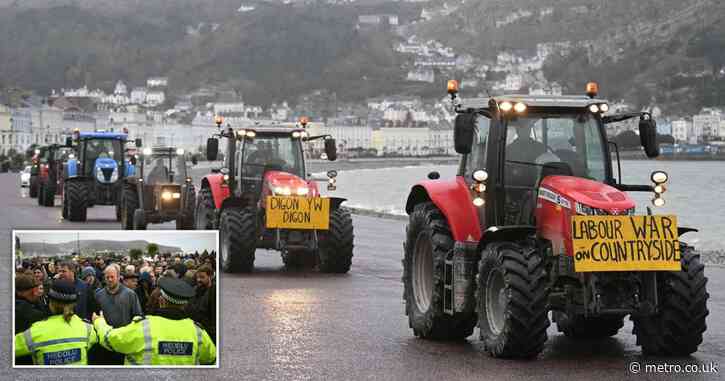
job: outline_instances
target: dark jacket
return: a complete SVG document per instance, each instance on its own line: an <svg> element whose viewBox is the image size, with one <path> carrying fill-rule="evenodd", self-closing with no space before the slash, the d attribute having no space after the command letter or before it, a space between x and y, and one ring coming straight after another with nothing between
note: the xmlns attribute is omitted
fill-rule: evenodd
<svg viewBox="0 0 725 381"><path fill-rule="evenodd" d="M213 282L209 288L197 286L195 290L196 294L187 305L187 310L191 315L192 319L201 325L207 332L212 340L216 343L216 288Z"/></svg>
<svg viewBox="0 0 725 381"><path fill-rule="evenodd" d="M49 316L49 313L43 307L16 296L15 305L15 332L16 334L27 330L35 322L43 320Z"/></svg>
<svg viewBox="0 0 725 381"><path fill-rule="evenodd" d="M76 292L78 297L75 308L75 312L81 319L90 320L92 312L96 309L94 305L93 291L84 283L81 280L77 279L75 281Z"/></svg>

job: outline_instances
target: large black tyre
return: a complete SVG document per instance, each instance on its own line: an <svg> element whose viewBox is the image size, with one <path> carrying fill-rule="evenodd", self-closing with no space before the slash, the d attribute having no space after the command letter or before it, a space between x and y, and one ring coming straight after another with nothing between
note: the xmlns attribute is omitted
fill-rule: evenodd
<svg viewBox="0 0 725 381"><path fill-rule="evenodd" d="M350 213L347 209L340 207L330 213L329 230L320 232L319 249L319 268L322 273L347 273L351 266L353 254L354 240L353 225Z"/></svg>
<svg viewBox="0 0 725 381"><path fill-rule="evenodd" d="M696 352L703 339L703 334L706 329L706 317L709 313L707 306L709 295L706 289L707 279L704 274L704 265L700 263L700 255L695 253L693 248L683 243L680 245L682 270L678 272L657 272L659 309L656 315L630 317L634 324L633 332L637 338L637 344L642 346L643 353L647 355L664 356L686 356Z"/></svg>
<svg viewBox="0 0 725 381"><path fill-rule="evenodd" d="M70 221L77 222L82 222L86 221L87 216L88 188L83 182L76 181L66 182L65 194L67 205L67 217Z"/></svg>
<svg viewBox="0 0 725 381"><path fill-rule="evenodd" d="M211 190L208 188L202 188L198 194L195 211L195 221L194 225L197 230L212 230L216 228L215 219L215 209L216 209Z"/></svg>
<svg viewBox="0 0 725 381"><path fill-rule="evenodd" d="M136 230L146 230L147 226L147 223L145 214L144 210L140 209L136 209L134 212L133 219L133 229Z"/></svg>
<svg viewBox="0 0 725 381"><path fill-rule="evenodd" d="M29 197L34 198L38 197L39 183L37 176L31 176L29 187Z"/></svg>
<svg viewBox="0 0 725 381"><path fill-rule="evenodd" d="M55 204L55 192L56 188L55 184L49 183L44 183L39 191L39 199L41 199L41 205L47 207L53 207Z"/></svg>
<svg viewBox="0 0 725 381"><path fill-rule="evenodd" d="M37 202L38 206L43 206L44 200L44 183L40 182L39 182L38 189Z"/></svg>
<svg viewBox="0 0 725 381"><path fill-rule="evenodd" d="M134 216L135 210L139 207L139 203L138 194L136 189L133 185L125 183L122 196L121 225L123 229L128 230L134 230Z"/></svg>
<svg viewBox="0 0 725 381"><path fill-rule="evenodd" d="M220 224L219 228L221 245L220 250L220 260L223 271L228 272L251 272L253 269L257 239L256 214L252 208L241 208L231 207L223 210L220 219Z"/></svg>
<svg viewBox="0 0 725 381"><path fill-rule="evenodd" d="M193 230L195 227L195 223L196 193L193 186L190 186L184 199L185 204L182 205L182 209L175 222L177 230Z"/></svg>
<svg viewBox="0 0 725 381"><path fill-rule="evenodd" d="M533 358L541 352L547 339L547 329L550 324L547 309L547 293L544 263L542 258L533 242L492 242L484 248L479 265L477 298L478 304L478 324L480 331L480 337L489 353L494 357L509 358Z"/></svg>
<svg viewBox="0 0 725 381"><path fill-rule="evenodd" d="M453 251L454 243L448 223L438 208L431 202L417 204L409 218L404 246L403 268L404 298L409 324L417 337L438 340L460 340L472 335L476 323L475 302L473 291L466 295L466 301L471 305L463 310L468 312L451 315L445 314L443 297L445 264L446 256Z"/></svg>
<svg viewBox="0 0 725 381"><path fill-rule="evenodd" d="M560 312L554 312L554 319L556 322L558 331L564 333L564 335L572 339L593 340L615 336L623 326L624 322L624 317L620 315L609 315L593 317L586 317L579 315L572 317Z"/></svg>

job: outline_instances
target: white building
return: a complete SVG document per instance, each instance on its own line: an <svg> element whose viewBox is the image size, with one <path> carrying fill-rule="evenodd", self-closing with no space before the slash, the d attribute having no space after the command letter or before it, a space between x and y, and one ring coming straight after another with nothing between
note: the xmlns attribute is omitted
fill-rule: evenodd
<svg viewBox="0 0 725 381"><path fill-rule="evenodd" d="M244 102L216 102L213 107L215 115L236 114L245 114L245 106Z"/></svg>
<svg viewBox="0 0 725 381"><path fill-rule="evenodd" d="M114 94L117 95L127 95L127 87L123 81L119 80L116 85L114 89Z"/></svg>
<svg viewBox="0 0 725 381"><path fill-rule="evenodd" d="M435 79L435 75L433 69L419 69L415 70L412 70L408 72L406 79L407 81L422 82L433 83Z"/></svg>
<svg viewBox="0 0 725 381"><path fill-rule="evenodd" d="M311 134L314 135L328 134L332 136L336 139L336 143L342 148L343 153L345 149L358 148L368 149L372 147L372 127L368 126L350 126L328 125L312 123L309 129Z"/></svg>
<svg viewBox="0 0 725 381"><path fill-rule="evenodd" d="M430 130L427 128L380 128L379 130L382 146L376 147L379 153L397 153L403 155L416 155L427 154L430 149Z"/></svg>
<svg viewBox="0 0 725 381"><path fill-rule="evenodd" d="M46 144L53 144L64 143L64 139L66 135L67 131L63 131L63 110L44 104L39 107L31 107L32 129L33 139L32 143L41 145Z"/></svg>
<svg viewBox="0 0 725 381"><path fill-rule="evenodd" d="M164 103L165 101L165 93L162 91L149 91L146 95L146 99L145 103L152 107L160 105Z"/></svg>
<svg viewBox="0 0 725 381"><path fill-rule="evenodd" d="M138 104L142 104L146 102L147 93L147 89L144 87L136 87L132 89L130 96L130 102L133 103Z"/></svg>
<svg viewBox="0 0 725 381"><path fill-rule="evenodd" d="M688 121L680 119L681 120L676 120L672 122L672 135L677 142L687 142L690 128Z"/></svg>
<svg viewBox="0 0 725 381"><path fill-rule="evenodd" d="M720 124L721 120L721 114L719 110L705 108L700 114L693 116L693 129L697 131L702 131L703 138L715 138L719 137Z"/></svg>
<svg viewBox="0 0 725 381"><path fill-rule="evenodd" d="M506 91L516 91L520 90L523 85L523 77L519 74L508 74L506 77L503 89Z"/></svg>
<svg viewBox="0 0 725 381"><path fill-rule="evenodd" d="M168 78L166 77L152 77L147 79L147 83L146 86L150 88L159 87L164 87L168 86Z"/></svg>

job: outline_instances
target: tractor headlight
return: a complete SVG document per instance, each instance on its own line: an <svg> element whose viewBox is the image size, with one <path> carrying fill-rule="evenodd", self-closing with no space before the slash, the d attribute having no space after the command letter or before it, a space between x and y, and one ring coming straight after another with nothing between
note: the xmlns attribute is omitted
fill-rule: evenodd
<svg viewBox="0 0 725 381"><path fill-rule="evenodd" d="M599 108L602 113L605 113L609 111L609 105L605 103L601 104L600 104Z"/></svg>
<svg viewBox="0 0 725 381"><path fill-rule="evenodd" d="M148 147L147 147L143 149L143 154L146 155L151 155L152 153L152 149Z"/></svg>
<svg viewBox="0 0 725 381"><path fill-rule="evenodd" d="M272 190L275 195L289 196L292 195L292 191L290 187L284 186L286 187L273 187Z"/></svg>
<svg viewBox="0 0 725 381"><path fill-rule="evenodd" d="M115 168L112 173L111 177L110 182L114 182L118 180L118 170L119 169Z"/></svg>
<svg viewBox="0 0 725 381"><path fill-rule="evenodd" d="M598 113L599 111L600 110L598 105L594 104L593 104L589 106L589 108L590 112L594 113Z"/></svg>
<svg viewBox="0 0 725 381"><path fill-rule="evenodd" d="M171 200L172 198L172 192L167 191L163 191L165 192L162 192L161 198L166 201Z"/></svg>
<svg viewBox="0 0 725 381"><path fill-rule="evenodd" d="M309 194L309 188L305 187L299 187L298 189L297 187L296 194L299 196L305 196Z"/></svg>

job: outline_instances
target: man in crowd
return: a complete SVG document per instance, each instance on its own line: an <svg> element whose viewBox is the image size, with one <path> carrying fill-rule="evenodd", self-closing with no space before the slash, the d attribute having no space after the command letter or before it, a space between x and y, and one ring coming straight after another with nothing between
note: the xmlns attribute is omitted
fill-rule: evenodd
<svg viewBox="0 0 725 381"><path fill-rule="evenodd" d="M192 318L201 325L209 334L212 340L216 343L216 289L212 279L213 273L210 267L204 265L196 271L196 283L195 294L187 308L190 313Z"/></svg>
<svg viewBox="0 0 725 381"><path fill-rule="evenodd" d="M76 278L75 267L75 263L68 261L63 261L58 264L57 269L59 279L63 279L67 280L75 285L76 292L78 296L75 308L76 314L82 319L89 320L92 312L95 309L93 303L93 297L85 283Z"/></svg>
<svg viewBox="0 0 725 381"><path fill-rule="evenodd" d="M16 275L15 282L16 295L15 302L15 333L25 332L34 323L45 319L49 316L49 312L43 307L38 304L43 294L43 284L38 281L35 276L28 273L20 273ZM16 359L16 365L33 365L32 356L23 356Z"/></svg>
<svg viewBox="0 0 725 381"><path fill-rule="evenodd" d="M104 277L105 261L102 256L97 256L96 255L94 264L95 274L97 280L102 283L104 282Z"/></svg>
<svg viewBox="0 0 725 381"><path fill-rule="evenodd" d="M97 289L102 288L100 281L96 277L96 273L93 267L88 266L88 267L83 268L80 278L89 288L94 295Z"/></svg>
<svg viewBox="0 0 725 381"><path fill-rule="evenodd" d="M143 316L143 312L140 305L138 298L135 292L124 285L120 283L119 277L120 273L120 267L116 264L109 264L104 271L106 286L95 293L96 300L108 323L115 328L127 325L131 322L134 316ZM107 365L119 365L123 364L123 355L105 350L101 349L97 349L94 358L96 363Z"/></svg>

